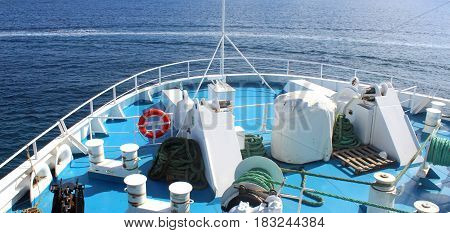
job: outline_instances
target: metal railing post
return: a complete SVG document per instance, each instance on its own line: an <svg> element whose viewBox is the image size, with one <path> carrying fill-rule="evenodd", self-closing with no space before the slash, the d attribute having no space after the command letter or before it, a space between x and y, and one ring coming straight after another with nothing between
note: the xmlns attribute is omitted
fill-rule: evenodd
<svg viewBox="0 0 450 233"><path fill-rule="evenodd" d="M133 121L134 125L138 128L136 129L133 128L134 137L135 141L135 144L137 144L137 133L139 132L139 128L136 121L138 119L134 117L133 116Z"/></svg>
<svg viewBox="0 0 450 233"><path fill-rule="evenodd" d="M36 141L34 141L32 145L33 146L33 150L36 161L38 158L38 151Z"/></svg>
<svg viewBox="0 0 450 233"><path fill-rule="evenodd" d="M357 77L357 71L359 70L355 69L354 72L354 77Z"/></svg>
<svg viewBox="0 0 450 233"><path fill-rule="evenodd" d="M268 110L268 106L269 108L268 104L265 104L264 107L262 121L261 127L260 131L262 132L266 132L267 128L267 122Z"/></svg>
<svg viewBox="0 0 450 233"><path fill-rule="evenodd" d="M90 101L90 112L89 127L89 135L91 140L93 136L92 128L92 124L91 122L93 118L92 118L94 111L93 101Z"/></svg>
<svg viewBox="0 0 450 233"><path fill-rule="evenodd" d="M323 79L323 64L320 64L320 78Z"/></svg>
<svg viewBox="0 0 450 233"><path fill-rule="evenodd" d="M116 103L117 97L116 86L114 86L112 90L113 90L113 97L114 103Z"/></svg>
<svg viewBox="0 0 450 233"><path fill-rule="evenodd" d="M154 145L156 142L156 132L155 130L156 126L155 128L156 124L155 121L152 121L151 125L152 123L152 140Z"/></svg>
<svg viewBox="0 0 450 233"><path fill-rule="evenodd" d="M190 63L188 60L187 65L187 77L190 78Z"/></svg>
<svg viewBox="0 0 450 233"><path fill-rule="evenodd" d="M288 60L287 63L287 67L286 74L289 75L290 71L290 60Z"/></svg>
<svg viewBox="0 0 450 233"><path fill-rule="evenodd" d="M158 68L159 76L159 84L161 84L161 78L162 80L161 75L161 67Z"/></svg>
<svg viewBox="0 0 450 233"><path fill-rule="evenodd" d="M135 88L136 93L138 90L138 76L135 76L134 78Z"/></svg>
<svg viewBox="0 0 450 233"><path fill-rule="evenodd" d="M92 115L94 111L93 101L92 100L88 103L90 103L90 114L92 117Z"/></svg>
<svg viewBox="0 0 450 233"><path fill-rule="evenodd" d="M415 95L416 97L417 85L413 90L413 95L410 95L410 111L413 109L414 105Z"/></svg>
<svg viewBox="0 0 450 233"><path fill-rule="evenodd" d="M91 141L93 137L92 126L92 122L91 124L92 118L90 118L89 121L89 137Z"/></svg>
<svg viewBox="0 0 450 233"><path fill-rule="evenodd" d="M63 127L61 121L63 120L59 120L58 123L58 127L61 133L61 134L65 134L65 131Z"/></svg>

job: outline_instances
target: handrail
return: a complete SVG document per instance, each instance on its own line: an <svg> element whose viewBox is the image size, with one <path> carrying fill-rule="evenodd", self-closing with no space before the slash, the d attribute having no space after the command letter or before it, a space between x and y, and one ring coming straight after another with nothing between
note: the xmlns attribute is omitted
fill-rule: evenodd
<svg viewBox="0 0 450 233"><path fill-rule="evenodd" d="M65 115L55 123L43 132L33 139L3 162L0 165L0 170L25 150L33 145L34 155L37 155L37 149L36 142L49 132L57 127L63 128L64 130L65 125L64 121L84 107L91 104L91 114L94 112L93 107L93 103L97 98L110 91L113 91L113 99L102 106L102 107L113 102L117 99L132 92L133 90L137 90L145 85L155 81L160 84L162 79L166 79L173 76L185 74L190 78L190 73L201 71L201 69L193 70L189 70L193 63L198 63L210 61L210 58L205 58L201 59L194 59L171 63L147 69L124 79L112 85L89 99ZM314 65L320 66L320 76L318 78L328 77L343 78L349 78L330 75L323 75L323 67L331 67L346 70L353 71L355 75L358 74L363 73L375 75L393 80L401 80L410 82L419 83L426 85L430 85L429 83L422 81L393 76L380 73L338 65L309 61L280 58L248 57L248 60L253 61L257 60L274 61L282 62L287 65L287 69L278 68L274 65L271 67L264 67L263 69L277 70L275 71L287 70L287 76L292 71L297 71L292 68L292 64L296 63ZM178 65L186 65L187 71L171 73L164 76L161 75L161 70L165 68L177 66ZM117 87L133 79L135 80L135 86L131 89L127 90L122 94L116 97L116 91ZM158 71L158 77L139 85L138 84L138 77L153 71ZM242 60L242 57L226 57L225 61L236 60ZM286 75L286 72L274 73L272 75ZM214 61L218 61L221 58L214 58ZM237 72L238 74L243 72Z"/></svg>

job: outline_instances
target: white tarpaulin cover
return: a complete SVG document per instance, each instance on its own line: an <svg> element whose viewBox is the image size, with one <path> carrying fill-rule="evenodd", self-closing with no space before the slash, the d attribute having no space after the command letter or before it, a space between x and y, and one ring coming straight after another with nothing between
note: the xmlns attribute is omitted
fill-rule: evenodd
<svg viewBox="0 0 450 233"><path fill-rule="evenodd" d="M275 113L273 125L271 151L274 158L287 163L296 164L302 164L320 160L328 160L332 151L332 137L336 106L332 100L316 91L297 91L284 94L277 97L274 103L274 109Z"/></svg>

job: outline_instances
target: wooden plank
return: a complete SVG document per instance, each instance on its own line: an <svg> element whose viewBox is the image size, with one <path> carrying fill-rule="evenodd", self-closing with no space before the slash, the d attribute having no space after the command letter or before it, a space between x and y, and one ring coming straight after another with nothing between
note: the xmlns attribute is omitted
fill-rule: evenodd
<svg viewBox="0 0 450 233"><path fill-rule="evenodd" d="M355 158L345 153L341 153L339 154L343 155L355 164L364 169L368 169L370 168L366 166L357 161Z"/></svg>
<svg viewBox="0 0 450 233"><path fill-rule="evenodd" d="M363 158L367 161L373 166L371 167L379 166L382 164L380 163L379 163L373 160L365 155L359 151L358 150L354 150L354 153L358 154L359 156Z"/></svg>
<svg viewBox="0 0 450 233"><path fill-rule="evenodd" d="M370 165L370 164L359 156L353 153L351 152L353 151L347 151L347 153L345 154L347 154L351 157L357 161L363 166L364 166L365 169L369 169Z"/></svg>
<svg viewBox="0 0 450 233"><path fill-rule="evenodd" d="M368 172L383 168L393 163L394 161L388 159L384 159L378 156L379 153L377 149L367 145L359 147L356 148L339 150L332 153L333 157L341 161L342 165L353 169L354 174L358 175L362 173Z"/></svg>
<svg viewBox="0 0 450 233"><path fill-rule="evenodd" d="M346 158L343 156L337 153L334 153L334 155L343 161L348 165L354 169L358 173L362 172L365 170L359 166L355 165L350 159Z"/></svg>

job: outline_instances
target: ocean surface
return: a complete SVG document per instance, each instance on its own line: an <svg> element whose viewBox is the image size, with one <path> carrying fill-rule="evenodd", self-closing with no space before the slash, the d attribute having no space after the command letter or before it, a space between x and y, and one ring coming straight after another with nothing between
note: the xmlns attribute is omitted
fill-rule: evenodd
<svg viewBox="0 0 450 233"><path fill-rule="evenodd" d="M1 0L0 9L0 161L4 160L67 113L94 95L116 82L142 70L167 63L191 59L210 57L220 36L220 0L214 0ZM245 54L249 56L286 58L322 62L353 67L426 82L431 86L450 87L450 4L439 7L448 0L227 0L227 29L229 35ZM449 89L442 88L437 95L449 98ZM421 88L431 91L430 87L425 86Z"/></svg>

